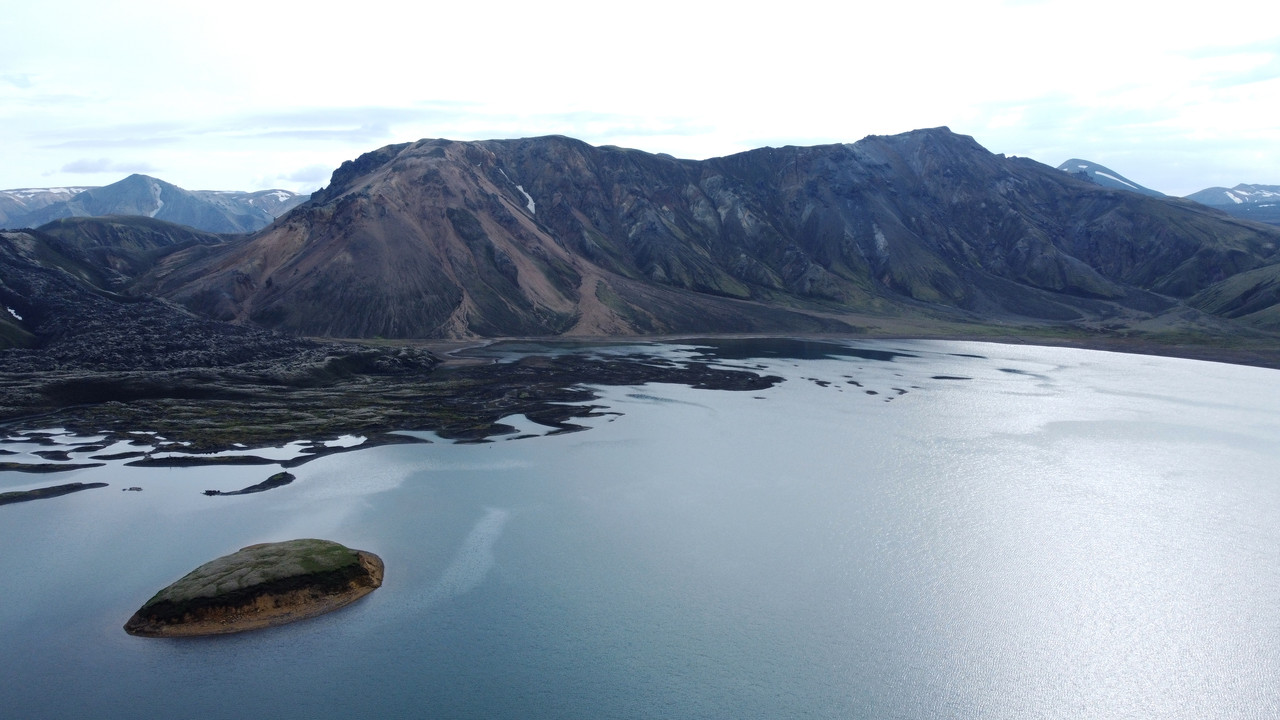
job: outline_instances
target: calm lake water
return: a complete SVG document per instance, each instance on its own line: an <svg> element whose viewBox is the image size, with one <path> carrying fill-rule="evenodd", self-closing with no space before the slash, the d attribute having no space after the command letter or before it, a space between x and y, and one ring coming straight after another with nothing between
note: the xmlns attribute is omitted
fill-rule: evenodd
<svg viewBox="0 0 1280 720"><path fill-rule="evenodd" d="M755 367L787 378L773 389L756 392L701 391L667 384L603 389L601 403L620 414L586 420L590 431L489 443L386 446L330 456L299 466L294 484L255 496L204 497L205 489L233 490L261 481L275 468L134 469L118 465L51 476L0 473L0 491L101 480L111 487L0 508L0 682L6 718L532 718L1270 718L1280 711L1280 372L1239 366L1088 351L950 342L642 346L644 351L678 356L717 353L725 364ZM353 606L315 620L243 635L186 641L127 637L120 626L152 593L209 559L250 544L300 537L323 537L380 554L387 566L385 586ZM521 430L547 431L517 417Z"/></svg>

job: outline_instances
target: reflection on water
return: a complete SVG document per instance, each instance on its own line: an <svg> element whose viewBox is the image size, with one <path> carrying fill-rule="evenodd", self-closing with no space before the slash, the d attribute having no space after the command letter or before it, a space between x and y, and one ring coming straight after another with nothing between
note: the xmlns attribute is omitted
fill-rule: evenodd
<svg viewBox="0 0 1280 720"><path fill-rule="evenodd" d="M379 447L320 458L297 468L294 483L259 495L204 498L205 488L237 489L260 479L244 468L128 468L119 463L58 476L57 482L111 482L110 488L0 508L0 575L6 584L0 619L6 714L15 717L479 717L958 718L1271 717L1280 711L1280 525L1280 378L1275 371L1110 353L950 342L788 343L732 355L788 380L763 392L714 392L661 384L606 389L600 402L619 414L589 419L587 432L476 445L445 443ZM131 638L119 626L149 595L197 565L250 543L319 536L378 553L388 565L383 588L340 612L269 631L189 642ZM702 340L643 349L682 357L708 351ZM6 490L41 486L41 479L0 472Z"/></svg>
<svg viewBox="0 0 1280 720"><path fill-rule="evenodd" d="M494 564L493 547L500 535L510 513L504 510L490 508L464 539L461 547L436 583L424 597L423 606L427 607L458 597L476 588Z"/></svg>

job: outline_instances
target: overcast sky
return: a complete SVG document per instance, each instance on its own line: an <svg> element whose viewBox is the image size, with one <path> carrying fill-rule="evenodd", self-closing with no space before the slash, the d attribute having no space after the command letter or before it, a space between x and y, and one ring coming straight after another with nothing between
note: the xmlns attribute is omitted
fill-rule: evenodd
<svg viewBox="0 0 1280 720"><path fill-rule="evenodd" d="M992 152L1030 157L1054 166L1073 156L1101 163L1148 187L1176 195L1238 182L1280 184L1280 9L1253 2L1242 15L1206 5L1116 0L834 3L793 0L754 8L739 2L425 2L126 2L66 0L52 4L4 0L4 33L0 48L0 188L107 184L139 171L190 189L317 189L339 163L386 144L430 137L481 139L559 134L689 158L707 158L757 147L830 143L942 125L974 137Z"/></svg>

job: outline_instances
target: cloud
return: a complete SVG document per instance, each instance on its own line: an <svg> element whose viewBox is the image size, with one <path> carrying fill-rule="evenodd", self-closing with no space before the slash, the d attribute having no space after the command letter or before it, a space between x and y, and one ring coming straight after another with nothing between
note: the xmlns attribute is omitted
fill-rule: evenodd
<svg viewBox="0 0 1280 720"><path fill-rule="evenodd" d="M46 149L123 148L152 147L175 144L181 141L184 131L181 125L173 123L135 123L133 124L97 126L88 128L69 128L44 135L50 141L41 146Z"/></svg>
<svg viewBox="0 0 1280 720"><path fill-rule="evenodd" d="M28 89L32 87L32 75L28 73L7 73L5 74L0 74L0 81L4 82L20 89Z"/></svg>
<svg viewBox="0 0 1280 720"><path fill-rule="evenodd" d="M106 158L98 159L81 159L68 163L60 168L62 172L80 174L113 173L125 172L132 173L145 173L156 172L156 168L147 163L114 162Z"/></svg>
<svg viewBox="0 0 1280 720"><path fill-rule="evenodd" d="M308 141L322 141L366 144L384 140L392 135L390 127L385 124L378 123L349 128L282 129L243 134L238 134L238 137L262 139L284 139Z"/></svg>
<svg viewBox="0 0 1280 720"><path fill-rule="evenodd" d="M312 165L300 169L287 175L281 176L284 179L291 182L304 183L316 183L323 184L330 178L333 168L323 165Z"/></svg>
<svg viewBox="0 0 1280 720"><path fill-rule="evenodd" d="M439 102L407 107L391 106L360 106L356 107L328 106L310 107L240 115L224 119L221 129L240 129L258 127L328 127L340 125L388 124L429 120L437 116L456 116L473 108L473 104Z"/></svg>
<svg viewBox="0 0 1280 720"><path fill-rule="evenodd" d="M1271 81L1280 78L1280 55L1273 54L1269 55L1252 55L1245 57L1238 56L1240 67L1231 72L1224 72L1209 82L1210 86L1214 88L1229 88Z"/></svg>
<svg viewBox="0 0 1280 720"><path fill-rule="evenodd" d="M203 132L238 139L293 139L305 141L323 141L358 144L362 145L392 137L397 126L448 123L454 122L470 114L466 105L452 103L437 103L414 107L369 106L359 107L313 107L252 114L222 118Z"/></svg>
<svg viewBox="0 0 1280 720"><path fill-rule="evenodd" d="M1262 53L1272 55L1276 54L1276 47L1274 37L1270 33L1268 37L1248 42L1233 41L1225 44L1211 44L1199 45L1176 53L1191 59L1199 59L1229 57L1244 54Z"/></svg>
<svg viewBox="0 0 1280 720"><path fill-rule="evenodd" d="M701 159L755 147L836 142L941 125L972 136L994 151L1035 157L1051 164L1076 156L1105 163L1111 157L1130 178L1166 192L1205 181L1208 173L1274 183L1280 139L1273 106L1280 88L1280 32L1274 23L1242 21L1229 13L1152 13L1147 4L1094 0L979 0L969 3L798 3L782 13L765 6L726 13L720 3L663 2L641 13L604 5L497 3L482 34L449 30L474 26L476 10L456 3L404 7L389 27L384 13L295 13L285 4L248 3L256 22L245 25L243 12L216 13L148 2L158 11L123 14L106 2L78 5L73 24L49 23L36 3L16 3L5 18L25 31L5 40L0 59L0 136L5 139L0 185L23 186L40 171L99 157L153 162L190 187L249 187L319 164L331 167L381 145L424 138L481 139L563 134L589 141ZM369 63L326 63L321 71L298 64L327 46ZM681 53L647 53L657 37ZM642 56L640 64L598 61ZM432 32L429 52L417 40ZM226 44L227 32L243 42Z"/></svg>

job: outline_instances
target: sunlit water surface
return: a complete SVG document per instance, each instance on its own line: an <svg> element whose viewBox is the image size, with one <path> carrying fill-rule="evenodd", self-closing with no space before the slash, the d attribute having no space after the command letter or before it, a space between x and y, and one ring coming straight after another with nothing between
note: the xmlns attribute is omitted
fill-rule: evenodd
<svg viewBox="0 0 1280 720"><path fill-rule="evenodd" d="M298 467L293 484L255 496L204 497L205 489L233 490L261 481L273 468L139 469L119 464L47 477L0 473L0 491L74 482L109 482L111 487L0 508L0 681L5 718L362 718L366 717L609 718L1262 718L1280 713L1280 372L1156 357L973 343L896 341L850 345L853 353L823 357L823 346L722 347L723 362L783 375L786 382L760 392L705 391L667 385L602 389L602 403L618 413L588 420L590 431L481 444L386 446L329 456ZM152 593L207 560L251 543L319 536L378 553L387 564L385 585L359 603L322 618L254 633L192 640L138 639L120 626ZM644 351L688 356L690 347L646 346ZM516 417L521 430L547 431Z"/></svg>

